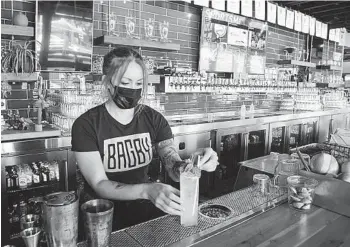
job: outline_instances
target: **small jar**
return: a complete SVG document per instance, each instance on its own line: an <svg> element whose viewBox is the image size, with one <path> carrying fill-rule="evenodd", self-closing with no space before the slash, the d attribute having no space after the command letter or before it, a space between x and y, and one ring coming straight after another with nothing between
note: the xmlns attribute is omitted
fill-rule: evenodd
<svg viewBox="0 0 350 247"><path fill-rule="evenodd" d="M315 193L315 189L318 184L318 181L314 179L306 177L300 176L291 176L287 178L288 184L288 203L290 207L299 211L303 211L305 212L310 211L313 201Z"/></svg>

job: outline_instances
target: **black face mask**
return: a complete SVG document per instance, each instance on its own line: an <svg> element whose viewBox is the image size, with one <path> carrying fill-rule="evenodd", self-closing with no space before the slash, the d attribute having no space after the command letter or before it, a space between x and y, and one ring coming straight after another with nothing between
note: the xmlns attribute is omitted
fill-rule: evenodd
<svg viewBox="0 0 350 247"><path fill-rule="evenodd" d="M141 93L142 89L133 89L121 87L114 86L114 91L113 100L118 107L122 109L130 109L135 107L138 103L141 98Z"/></svg>

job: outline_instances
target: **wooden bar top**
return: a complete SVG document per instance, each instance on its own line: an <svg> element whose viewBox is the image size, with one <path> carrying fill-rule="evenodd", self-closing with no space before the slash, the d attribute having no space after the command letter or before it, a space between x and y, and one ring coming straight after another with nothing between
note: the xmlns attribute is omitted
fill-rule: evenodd
<svg viewBox="0 0 350 247"><path fill-rule="evenodd" d="M226 246L245 247L292 247L296 246L301 247L350 247L350 218L341 215L313 205L312 210L307 214L299 212L289 208L288 204L285 203L277 207L261 214L241 224L228 229L227 230L209 238L196 243L192 246L210 247L215 246L222 247Z"/></svg>

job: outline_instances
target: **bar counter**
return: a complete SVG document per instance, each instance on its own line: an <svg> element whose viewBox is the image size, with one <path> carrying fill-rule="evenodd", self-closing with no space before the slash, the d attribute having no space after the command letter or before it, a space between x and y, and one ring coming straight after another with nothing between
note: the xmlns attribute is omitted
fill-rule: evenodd
<svg viewBox="0 0 350 247"><path fill-rule="evenodd" d="M252 186L244 189L225 195L205 203L211 203L224 205L233 209L233 216L223 221L208 219L200 215L198 226L188 228L181 226L179 217L168 215L112 233L110 246L151 247L171 246L175 247L192 246L203 246L207 247L218 246L270 246L287 247L294 246L317 247L321 246L330 247L334 246L343 247L350 246L350 218L315 206L307 213L302 213L290 208L286 202L287 195L284 190L279 190L269 196L253 196L254 190ZM77 246L85 247L87 243L83 242Z"/></svg>

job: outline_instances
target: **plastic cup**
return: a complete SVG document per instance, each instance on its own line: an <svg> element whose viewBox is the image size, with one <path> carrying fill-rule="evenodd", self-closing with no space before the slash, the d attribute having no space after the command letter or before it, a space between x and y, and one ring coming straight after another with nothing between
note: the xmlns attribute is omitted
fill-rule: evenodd
<svg viewBox="0 0 350 247"><path fill-rule="evenodd" d="M81 206L82 214L83 212L84 226L85 234L87 242L87 246L92 247L108 247L110 243L110 235L112 231L113 213L114 205L111 201L102 199L96 199L88 201Z"/></svg>
<svg viewBox="0 0 350 247"><path fill-rule="evenodd" d="M313 201L315 193L315 189L318 184L318 181L314 179L301 176L291 176L287 178L288 186L288 203L290 207L296 210L306 212L310 211Z"/></svg>
<svg viewBox="0 0 350 247"><path fill-rule="evenodd" d="M195 174L190 171L186 172L180 173L180 196L181 206L185 209L181 217L181 225L188 227L191 226L196 226L198 223L198 207L199 199L198 201L199 193L199 178L201 177Z"/></svg>

